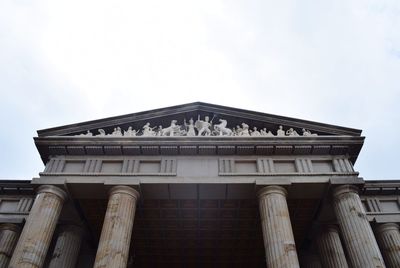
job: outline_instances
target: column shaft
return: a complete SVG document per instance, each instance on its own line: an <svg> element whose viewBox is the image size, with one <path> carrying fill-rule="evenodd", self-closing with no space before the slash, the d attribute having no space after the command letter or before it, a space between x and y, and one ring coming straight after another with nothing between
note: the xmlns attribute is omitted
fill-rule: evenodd
<svg viewBox="0 0 400 268"><path fill-rule="evenodd" d="M376 230L377 238L380 247L387 267L391 268L395 268L400 267L400 237L399 226L394 223L386 223L378 226Z"/></svg>
<svg viewBox="0 0 400 268"><path fill-rule="evenodd" d="M57 238L57 240L51 259L50 263L48 267L51 268L74 268L78 258L81 244L82 236L82 229L77 226L70 225L68 226L62 226Z"/></svg>
<svg viewBox="0 0 400 268"><path fill-rule="evenodd" d="M54 186L46 185L38 188L38 193L34 202L33 206L27 219L10 262L10 268L35 268L42 267L60 214L64 201L66 197L66 193L59 188Z"/></svg>
<svg viewBox="0 0 400 268"><path fill-rule="evenodd" d="M286 198L287 192L283 187L277 186L266 186L258 192L260 215L261 219L267 266L269 268L294 268L299 266L295 243L292 230Z"/></svg>
<svg viewBox="0 0 400 268"><path fill-rule="evenodd" d="M17 225L13 224L9 224L5 223L0 225L0 268L5 268L7 267L15 247L17 243L20 230L20 229Z"/></svg>
<svg viewBox="0 0 400 268"><path fill-rule="evenodd" d="M371 227L362 204L356 187L348 185L344 185L336 188L333 193L334 199L334 209L338 222L343 235L344 242L348 251L351 264L355 268L381 268L385 267L384 261L380 252Z"/></svg>
<svg viewBox="0 0 400 268"><path fill-rule="evenodd" d="M137 200L139 197L139 193L130 187L124 186L114 186L110 191L108 204L98 248L94 266L96 268L103 268L107 267L118 268L126 267L128 259L129 249L135 213Z"/></svg>
<svg viewBox="0 0 400 268"><path fill-rule="evenodd" d="M337 227L333 225L329 225L324 227L321 232L317 238L316 242L323 267L330 268L335 268L339 267L343 268L347 268L348 266L345 254L340 240L339 231Z"/></svg>

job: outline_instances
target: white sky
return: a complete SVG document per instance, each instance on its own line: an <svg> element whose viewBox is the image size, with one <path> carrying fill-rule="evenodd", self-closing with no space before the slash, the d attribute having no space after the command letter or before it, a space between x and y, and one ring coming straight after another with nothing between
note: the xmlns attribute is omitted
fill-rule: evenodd
<svg viewBox="0 0 400 268"><path fill-rule="evenodd" d="M44 169L32 139L38 129L46 128L196 101L201 101L361 129L367 138L355 168L366 179L399 178L400 114L400 0L270 1L110 1L0 0L0 178L31 179Z"/></svg>

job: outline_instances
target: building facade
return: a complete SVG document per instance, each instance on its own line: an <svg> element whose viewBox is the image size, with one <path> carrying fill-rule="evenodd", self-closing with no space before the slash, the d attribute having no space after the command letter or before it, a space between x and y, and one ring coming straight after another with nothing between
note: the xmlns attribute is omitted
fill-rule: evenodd
<svg viewBox="0 0 400 268"><path fill-rule="evenodd" d="M30 181L0 181L0 267L249 267L372 267L400 267L400 181L364 181L353 168L364 142L360 130L204 103L198 102L182 105L42 130L38 131L35 143L45 166L44 171Z"/></svg>

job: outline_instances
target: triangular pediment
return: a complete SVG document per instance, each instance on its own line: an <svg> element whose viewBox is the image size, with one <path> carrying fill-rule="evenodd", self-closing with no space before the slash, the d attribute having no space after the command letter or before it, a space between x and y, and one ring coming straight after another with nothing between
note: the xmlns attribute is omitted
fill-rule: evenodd
<svg viewBox="0 0 400 268"><path fill-rule="evenodd" d="M207 125L207 116L211 125L209 128L211 132L207 130L203 131L202 135L219 136L240 136L244 133L244 136L276 136L281 125L286 137L291 135L291 129L296 132L292 135L307 136L360 136L361 130L354 129L299 119L263 113L217 105L199 102L180 105L102 119L46 129L38 131L38 137L61 136L89 136L94 137L99 136L128 136L132 137L149 136L189 136L198 135L203 125ZM225 124L226 132L223 132L214 125ZM174 133L172 133L167 130L173 124ZM165 132L160 132L162 128Z"/></svg>

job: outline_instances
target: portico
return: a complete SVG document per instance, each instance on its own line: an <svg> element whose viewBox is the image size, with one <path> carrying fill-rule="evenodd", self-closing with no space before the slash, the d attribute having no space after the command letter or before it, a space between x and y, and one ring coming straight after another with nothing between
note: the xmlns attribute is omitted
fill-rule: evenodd
<svg viewBox="0 0 400 268"><path fill-rule="evenodd" d="M0 263L10 262L10 267L242 267L331 267L397 267L400 253L398 189L400 182L394 185L366 183L353 168L364 139L359 130L202 103L195 103L129 115L82 123L39 131L35 143L46 166L43 172L30 183L29 198L20 190L10 190L10 186L2 186L3 194L0 209ZM3 212L6 207L14 212Z"/></svg>

